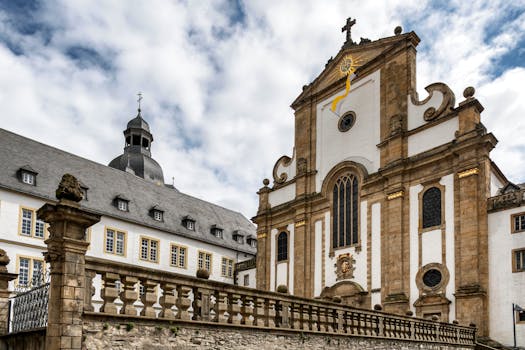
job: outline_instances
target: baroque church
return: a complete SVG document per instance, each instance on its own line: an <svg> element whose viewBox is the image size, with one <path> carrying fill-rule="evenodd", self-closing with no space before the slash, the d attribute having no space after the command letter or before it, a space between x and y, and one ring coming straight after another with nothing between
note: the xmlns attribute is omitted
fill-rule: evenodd
<svg viewBox="0 0 525 350"><path fill-rule="evenodd" d="M294 111L295 133L293 155L279 158L273 169L273 183L266 179L259 192L259 209L253 220L257 225L257 288L273 291L283 284L291 294L310 298L341 299L343 303L363 308L377 308L389 312L477 325L480 334L508 344L512 344L513 316L519 341L525 342L525 312L514 311L513 304L525 305L525 186L511 183L489 157L498 140L483 124L481 117L483 106L475 97L475 89L468 86L458 104L450 87L440 82L429 85L421 97L416 91L416 48L421 39L414 32L402 33L401 27L396 28L393 36L373 41L362 38L359 44L353 41L350 30L355 21L349 19L345 27L346 41L335 57L330 59L318 77L304 87L291 106Z"/></svg>

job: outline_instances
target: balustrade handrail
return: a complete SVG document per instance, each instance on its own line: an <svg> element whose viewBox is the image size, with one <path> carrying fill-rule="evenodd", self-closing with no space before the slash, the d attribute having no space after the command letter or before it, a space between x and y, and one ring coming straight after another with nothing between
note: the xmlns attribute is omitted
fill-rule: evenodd
<svg viewBox="0 0 525 350"><path fill-rule="evenodd" d="M157 284L173 290L179 287L186 288L181 297L171 294L162 301L168 306L161 313L160 317L173 317L171 306L176 305L186 315L178 318L190 320L185 312L193 305L193 320L211 320L210 311L215 313L215 322L231 323L242 322L235 319L239 314L245 324L269 327L309 330L318 330L342 334L435 342L455 344L475 344L475 327L435 321L410 316L394 315L380 311L363 309L320 299L311 299L279 293L238 286L216 281L200 279L190 276L97 258L86 257L86 272L110 277L105 282L109 289L105 293L110 300L105 302L100 312L117 314L116 307L113 302L122 293L126 299L123 308L130 308L129 312L123 309L120 313L134 315L133 296L135 283L140 281L146 292L143 296L134 295L145 305L141 315L157 317L152 306L156 301L155 290ZM115 281L124 279L124 292L117 292ZM198 296L192 302L188 297L191 290ZM211 295L217 296L214 306L211 306ZM218 320L222 317L230 317L226 320ZM225 296L228 300L223 303Z"/></svg>

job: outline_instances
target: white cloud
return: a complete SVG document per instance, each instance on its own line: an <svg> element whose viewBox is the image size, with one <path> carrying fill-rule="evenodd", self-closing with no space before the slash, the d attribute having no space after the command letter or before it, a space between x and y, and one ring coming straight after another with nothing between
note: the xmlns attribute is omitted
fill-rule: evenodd
<svg viewBox="0 0 525 350"><path fill-rule="evenodd" d="M255 214L258 201L255 193L264 177L270 177L274 162L283 154L291 155L294 133L293 111L289 107L302 88L321 72L328 57L336 55L345 39L341 29L347 16L357 17L357 22L352 31L354 40L364 37L375 39L393 34L394 27L406 22L421 36L418 71L419 90L433 81L445 81L455 90L458 101L465 86L476 85L480 99L487 109L482 118L501 141L494 156L513 181L525 181L513 160L523 160L525 149L517 136L524 127L517 120L525 111L525 106L511 99L519 94L519 80L524 75L520 68L507 72L492 82L490 65L514 48L523 30L523 20L519 18L501 24L492 40L486 40L484 32L511 10L502 0L476 5L461 2L451 3L452 12L437 8L429 9L426 2L412 1L365 2L351 1L248 1L242 4L245 17L241 23L233 21L238 14L230 1L196 2L134 1L57 1L47 3L35 16L53 29L51 37L22 35L13 30L5 13L0 12L0 36L18 44L25 54L17 56L0 44L0 66L9 68L0 70L0 103L4 112L0 118L2 127L105 164L122 151L123 141L122 130L136 112L135 93L144 92L143 114L150 124L154 136L153 155L163 167L166 183L174 176L176 187L185 192L242 212L248 217ZM66 53L72 46L96 51L110 70L88 63L81 65ZM514 130L504 130L498 119L517 126Z"/></svg>

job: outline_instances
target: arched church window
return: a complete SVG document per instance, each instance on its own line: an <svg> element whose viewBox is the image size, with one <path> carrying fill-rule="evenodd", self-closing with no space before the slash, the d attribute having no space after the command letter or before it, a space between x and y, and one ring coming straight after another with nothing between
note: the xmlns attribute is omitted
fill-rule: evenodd
<svg viewBox="0 0 525 350"><path fill-rule="evenodd" d="M441 205L441 190L436 187L431 187L423 193L422 202L422 228L426 228L441 225L442 210Z"/></svg>
<svg viewBox="0 0 525 350"><path fill-rule="evenodd" d="M286 232L282 232L278 235L277 244L277 261L281 261L289 259L288 258L288 236Z"/></svg>
<svg viewBox="0 0 525 350"><path fill-rule="evenodd" d="M335 184L333 190L333 249L358 243L358 217L359 213L358 206L358 193L359 189L357 177L351 174L347 174L338 179Z"/></svg>

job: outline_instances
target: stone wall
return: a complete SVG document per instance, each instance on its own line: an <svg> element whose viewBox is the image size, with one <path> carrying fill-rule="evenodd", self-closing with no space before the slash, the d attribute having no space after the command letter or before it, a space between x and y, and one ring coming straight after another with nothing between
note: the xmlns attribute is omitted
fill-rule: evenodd
<svg viewBox="0 0 525 350"><path fill-rule="evenodd" d="M176 322L165 322L142 320L136 318L116 317L112 318L108 317L100 318L91 316L84 322L83 335L83 349L95 350L120 349L176 350L191 349L255 349L259 350L274 349L339 349L356 350L360 349L383 350L407 350L411 349L428 350L465 350L474 348L466 346L456 346L436 343L390 340L379 338L367 338L308 332L265 330L258 330L252 327L228 326L213 324L192 324Z"/></svg>

